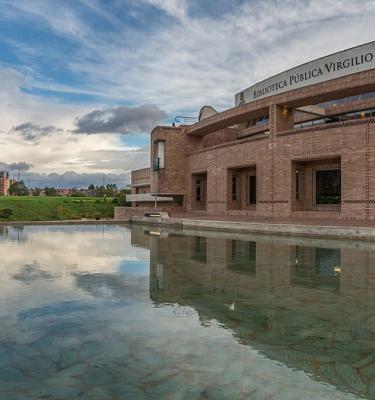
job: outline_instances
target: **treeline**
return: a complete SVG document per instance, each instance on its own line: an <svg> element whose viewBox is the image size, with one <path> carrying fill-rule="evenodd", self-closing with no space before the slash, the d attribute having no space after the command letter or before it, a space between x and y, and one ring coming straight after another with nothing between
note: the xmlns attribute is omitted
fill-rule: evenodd
<svg viewBox="0 0 375 400"><path fill-rule="evenodd" d="M10 184L9 193L12 196L46 196L50 197L57 196L82 197L88 197L111 198L113 199L113 203L121 205L125 205L125 195L130 193L130 189L118 189L117 184L111 184L96 186L92 184L86 189L79 189L75 188L67 189L58 189L54 187L35 188L29 189L23 180L15 181Z"/></svg>

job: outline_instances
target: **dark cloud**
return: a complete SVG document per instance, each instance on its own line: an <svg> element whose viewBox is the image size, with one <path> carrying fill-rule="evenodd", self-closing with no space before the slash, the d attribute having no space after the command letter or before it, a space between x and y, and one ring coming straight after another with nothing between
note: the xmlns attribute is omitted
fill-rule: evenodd
<svg viewBox="0 0 375 400"><path fill-rule="evenodd" d="M25 264L21 270L13 275L13 279L20 281L26 284L32 283L34 281L45 280L49 280L54 279L54 276L48 272L40 268L39 264L35 262L33 263L35 264Z"/></svg>
<svg viewBox="0 0 375 400"><path fill-rule="evenodd" d="M74 122L77 128L74 132L79 133L95 134L98 133L120 133L124 134L135 133L144 133L150 131L161 121L167 118L167 113L155 105L148 104L133 108L132 107L122 106L114 108L101 110L95 110L81 117L76 118Z"/></svg>
<svg viewBox="0 0 375 400"><path fill-rule="evenodd" d="M19 162L17 163L13 163L8 165L9 170L12 171L19 171L17 170L25 171L29 171L33 166L34 165L26 162Z"/></svg>
<svg viewBox="0 0 375 400"><path fill-rule="evenodd" d="M34 142L39 140L42 137L48 136L54 134L63 132L62 129L55 126L50 126L42 127L38 125L34 124L30 122L26 122L11 129L10 134L17 134L23 137L25 140Z"/></svg>
<svg viewBox="0 0 375 400"><path fill-rule="evenodd" d="M6 163L0 162L0 170L5 171L11 171L9 172L16 171L29 171L33 166L34 165L26 162L21 162L8 164Z"/></svg>

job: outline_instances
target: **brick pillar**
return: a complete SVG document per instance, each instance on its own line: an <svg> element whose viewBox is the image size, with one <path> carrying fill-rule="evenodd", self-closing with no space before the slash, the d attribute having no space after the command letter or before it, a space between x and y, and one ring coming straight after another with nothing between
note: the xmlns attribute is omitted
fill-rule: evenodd
<svg viewBox="0 0 375 400"><path fill-rule="evenodd" d="M294 109L291 109L274 104L269 107L270 129L270 141L268 149L269 153L269 178L266 190L268 201L268 207L267 211L274 217L274 214L287 211L285 201L286 201L280 193L276 193L277 187L278 175L280 166L275 161L279 160L280 165L280 153L277 157L274 152L277 152L277 143L276 136L278 132L294 129ZM290 203L287 208L290 212Z"/></svg>
<svg viewBox="0 0 375 400"><path fill-rule="evenodd" d="M294 128L294 109L283 107L275 104L270 106L270 128L271 134L274 138L277 133L283 131L290 130Z"/></svg>

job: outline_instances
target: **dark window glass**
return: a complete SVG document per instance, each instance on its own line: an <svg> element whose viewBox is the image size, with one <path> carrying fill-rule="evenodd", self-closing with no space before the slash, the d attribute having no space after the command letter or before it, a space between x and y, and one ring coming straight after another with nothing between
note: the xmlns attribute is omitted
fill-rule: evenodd
<svg viewBox="0 0 375 400"><path fill-rule="evenodd" d="M201 201L202 193L202 184L201 179L197 179L196 182L196 201L199 202Z"/></svg>
<svg viewBox="0 0 375 400"><path fill-rule="evenodd" d="M240 241L233 240L230 242L231 248L230 258L228 260L228 268L233 271L244 274L252 275L256 275L256 243L252 242Z"/></svg>
<svg viewBox="0 0 375 400"><path fill-rule="evenodd" d="M299 200L300 200L300 172L298 171L296 171L296 199Z"/></svg>
<svg viewBox="0 0 375 400"><path fill-rule="evenodd" d="M341 204L341 175L340 170L323 170L321 171L316 171L316 204Z"/></svg>
<svg viewBox="0 0 375 400"><path fill-rule="evenodd" d="M232 201L236 201L237 199L237 176L232 176Z"/></svg>
<svg viewBox="0 0 375 400"><path fill-rule="evenodd" d="M256 204L256 176L249 176L248 185L248 200L249 204Z"/></svg>
<svg viewBox="0 0 375 400"><path fill-rule="evenodd" d="M338 292L340 288L341 258L341 254L340 249L314 248L312 247L296 246L295 253L295 259L293 262L291 272L291 281L292 285L307 287Z"/></svg>

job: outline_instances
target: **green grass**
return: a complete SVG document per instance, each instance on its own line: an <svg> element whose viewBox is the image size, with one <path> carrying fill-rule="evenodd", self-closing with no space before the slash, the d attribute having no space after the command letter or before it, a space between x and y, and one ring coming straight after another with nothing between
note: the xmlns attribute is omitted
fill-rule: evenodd
<svg viewBox="0 0 375 400"><path fill-rule="evenodd" d="M104 218L113 218L113 212L114 206L111 199L94 198L70 197L46 197L42 196L28 197L15 197L11 196L5 197L0 197L0 209L13 209L13 215L8 218L0 218L0 222L15 221L28 221L77 220L83 218L93 219Z"/></svg>

